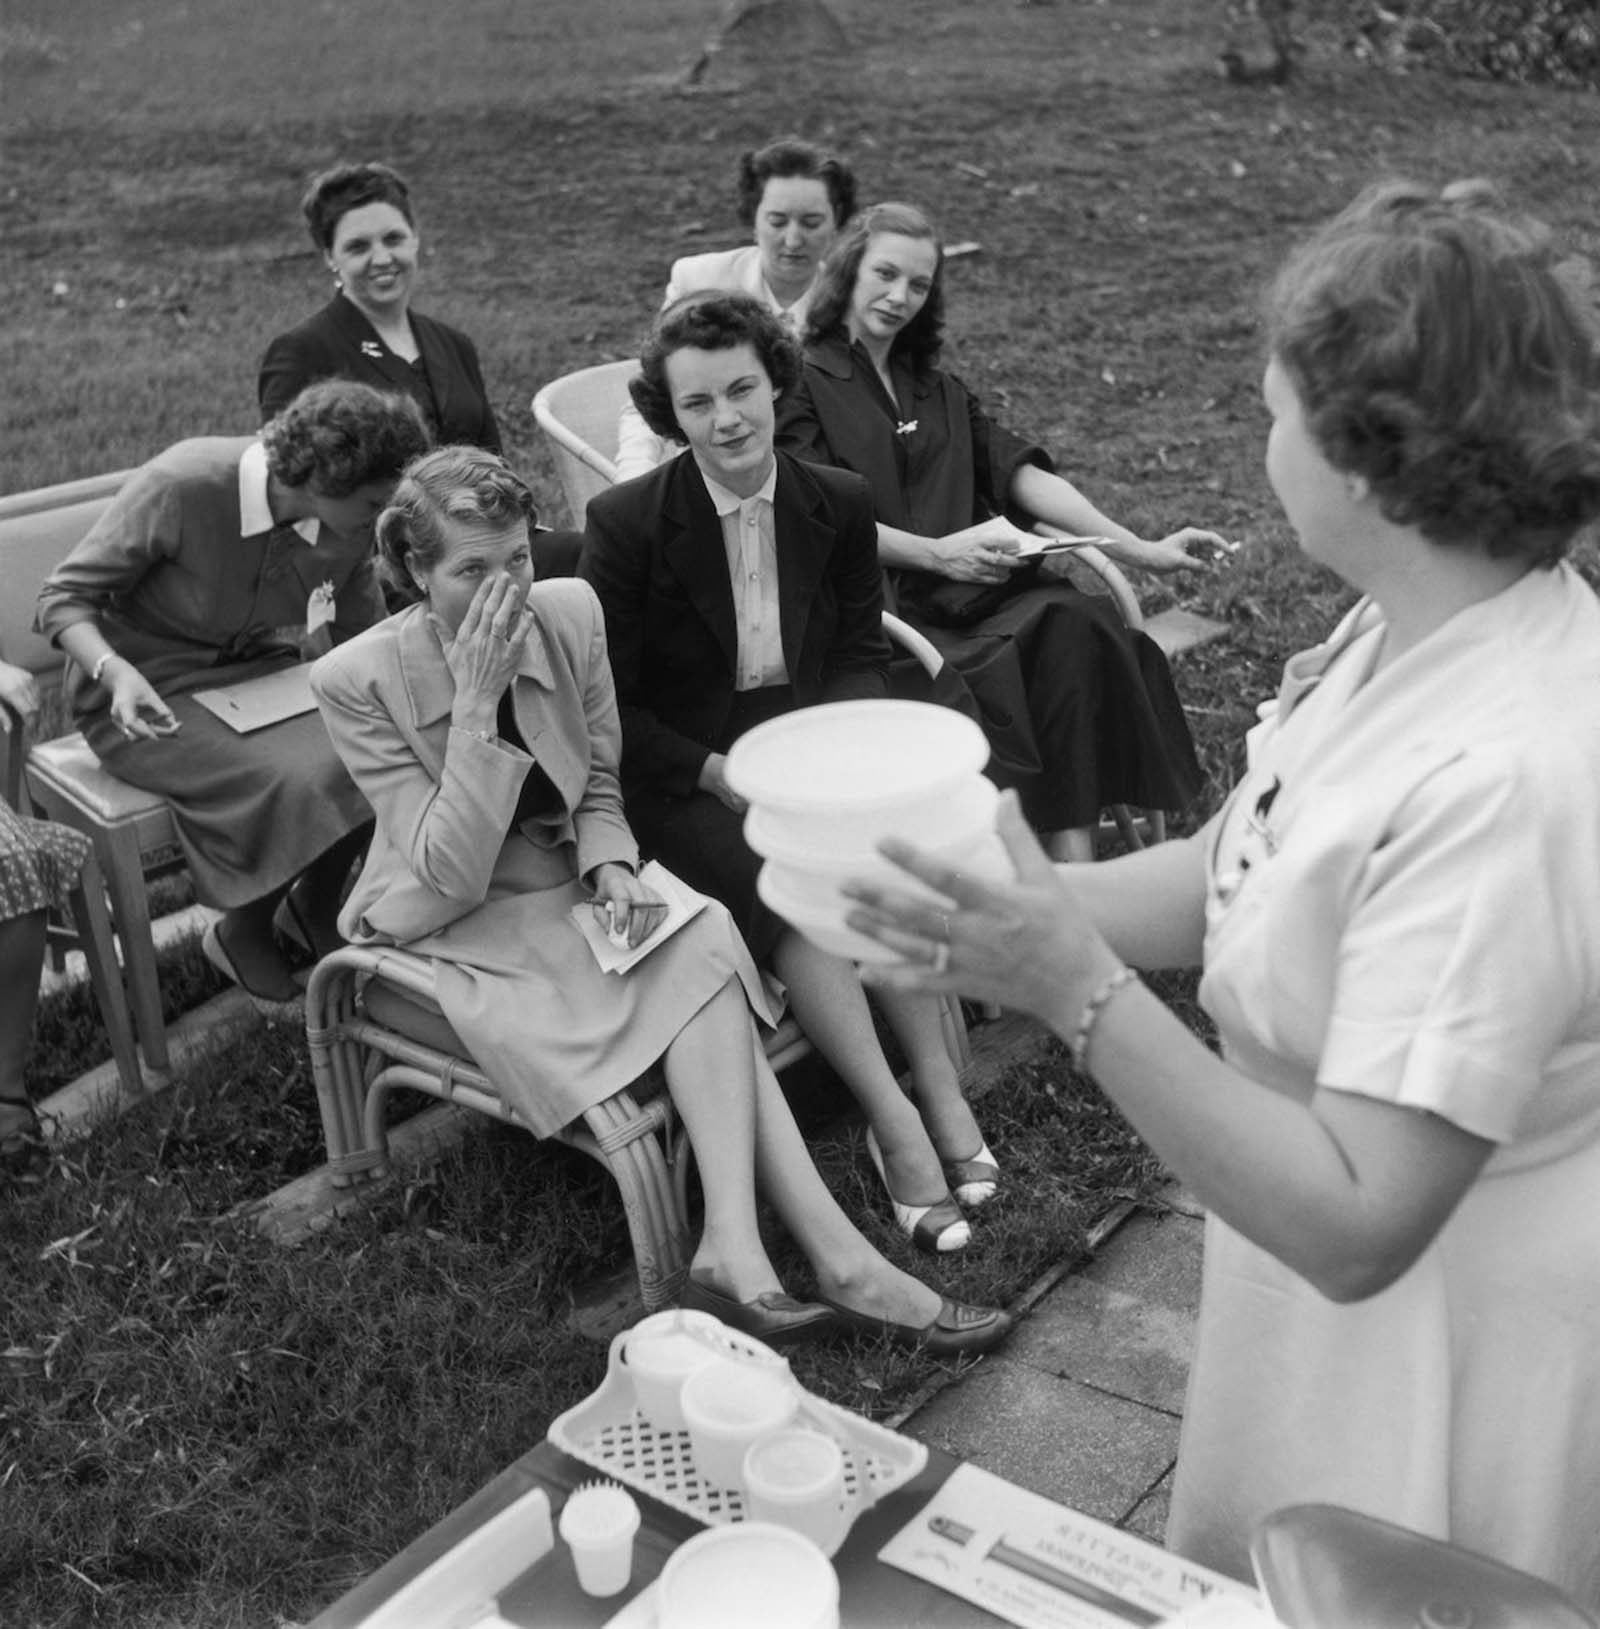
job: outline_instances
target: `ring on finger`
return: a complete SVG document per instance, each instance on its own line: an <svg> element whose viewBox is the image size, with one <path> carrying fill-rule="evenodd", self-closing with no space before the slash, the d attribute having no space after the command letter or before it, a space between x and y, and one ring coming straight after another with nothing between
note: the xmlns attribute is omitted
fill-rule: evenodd
<svg viewBox="0 0 1600 1629"><path fill-rule="evenodd" d="M930 961L930 970L934 976L943 976L948 970L951 958L951 948L948 941L939 941L935 943L933 954Z"/></svg>

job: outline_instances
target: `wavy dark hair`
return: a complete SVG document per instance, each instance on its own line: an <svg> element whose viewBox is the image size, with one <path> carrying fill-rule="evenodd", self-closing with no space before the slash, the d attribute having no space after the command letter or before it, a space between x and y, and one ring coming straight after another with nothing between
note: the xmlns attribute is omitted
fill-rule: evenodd
<svg viewBox="0 0 1600 1629"><path fill-rule="evenodd" d="M427 453L407 467L390 501L374 524L380 572L398 599L411 603L420 597L412 568L433 568L447 551L446 520L511 527L520 521L531 534L538 517L530 487L499 456L471 445L448 445Z"/></svg>
<svg viewBox="0 0 1600 1629"><path fill-rule="evenodd" d="M848 337L848 319L861 265L873 236L891 234L933 243L937 252L932 285L922 309L894 338L892 353L909 361L919 374L935 368L942 350L945 309L943 285L944 254L942 241L931 219L914 206L896 201L869 206L849 223L829 251L819 270L804 337L807 344L832 336Z"/></svg>
<svg viewBox="0 0 1600 1629"><path fill-rule="evenodd" d="M376 203L387 203L397 209L414 230L416 225L415 214L408 185L394 169L381 163L370 162L359 164L341 164L312 176L301 202L301 209L316 247L325 254L331 250L340 219L352 210Z"/></svg>
<svg viewBox="0 0 1600 1629"><path fill-rule="evenodd" d="M1312 439L1335 468L1364 476L1391 523L1414 526L1434 544L1484 548L1491 556L1524 556L1542 566L1558 560L1580 528L1600 515L1600 333L1578 261L1563 259L1550 233L1539 221L1511 212L1491 183L1474 179L1437 190L1395 180L1369 188L1290 257L1268 292L1267 329L1270 351L1295 385Z"/></svg>
<svg viewBox="0 0 1600 1629"><path fill-rule="evenodd" d="M290 488L308 487L321 497L342 498L371 483L396 479L409 463L431 447L433 436L415 400L407 394L382 392L354 380L326 379L307 386L260 431L270 472Z"/></svg>
<svg viewBox="0 0 1600 1629"><path fill-rule="evenodd" d="M649 427L656 435L682 443L686 442L674 412L664 366L670 356L681 349L725 350L749 343L780 396L799 379L802 364L799 346L780 320L762 304L744 293L709 290L685 295L662 310L653 323L641 354L641 373L628 382L633 402Z"/></svg>
<svg viewBox="0 0 1600 1629"><path fill-rule="evenodd" d="M779 138L758 149L747 150L739 158L737 196L739 220L751 230L767 184L771 179L796 177L823 181L828 191L836 227L842 227L856 209L857 185L853 172L838 155L793 136Z"/></svg>

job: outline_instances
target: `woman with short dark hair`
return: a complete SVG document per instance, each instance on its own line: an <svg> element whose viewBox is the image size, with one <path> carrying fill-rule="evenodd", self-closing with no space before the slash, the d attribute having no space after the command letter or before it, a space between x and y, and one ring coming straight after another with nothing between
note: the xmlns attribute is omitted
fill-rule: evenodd
<svg viewBox="0 0 1600 1629"><path fill-rule="evenodd" d="M414 397L437 442L465 442L500 452L501 439L474 343L462 331L411 309L421 247L410 189L404 179L386 164L341 164L313 176L301 204L312 240L338 285L333 299L299 326L271 340L259 372L258 395L263 418L272 418L307 384L324 377L345 377Z"/></svg>
<svg viewBox="0 0 1600 1629"><path fill-rule="evenodd" d="M636 403L652 426L688 448L664 466L598 495L589 504L582 570L605 609L625 742L622 777L630 818L646 850L727 906L758 959L772 961L807 1036L853 1091L870 1121L868 1141L903 1232L930 1253L962 1249L972 1237L964 1211L993 1199L1001 1174L972 1114L946 1046L938 1003L890 997L884 1011L907 1057L914 1098L908 1101L885 1057L856 970L785 923L756 894L760 860L743 835L743 802L726 781L727 752L745 731L796 708L885 695L889 651L882 629L882 593L870 499L857 476L803 464L773 450L774 403L798 372L796 344L772 312L747 295L708 291L682 298L659 315L633 384Z"/></svg>
<svg viewBox="0 0 1600 1629"><path fill-rule="evenodd" d="M406 465L429 446L429 433L412 399L341 379L310 385L255 437L206 437L178 442L135 471L40 591L35 626L70 657L68 695L89 746L117 778L161 794L169 802L200 901L224 913L207 935L207 954L250 994L269 1001L292 1001L299 992L274 936L273 916L283 902L314 953L336 946L339 891L370 816L312 710L240 735L192 696L289 668L382 616L372 551L372 524Z"/></svg>

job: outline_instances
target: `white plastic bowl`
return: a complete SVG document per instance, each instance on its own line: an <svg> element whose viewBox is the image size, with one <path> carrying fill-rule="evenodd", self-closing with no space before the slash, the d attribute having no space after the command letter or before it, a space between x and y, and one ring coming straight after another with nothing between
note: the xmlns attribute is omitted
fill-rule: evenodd
<svg viewBox="0 0 1600 1629"><path fill-rule="evenodd" d="M775 888L771 878L772 866L764 866L757 880L757 892L767 905L820 948L854 962L896 963L902 959L898 954L844 925L842 911L834 904L817 902L808 896L786 894L781 879Z"/></svg>
<svg viewBox="0 0 1600 1629"><path fill-rule="evenodd" d="M804 813L752 804L745 817L744 834L751 847L762 856L791 864L820 865L875 862L884 865L877 853L878 844L890 835L932 851L943 852L971 842L994 829L999 799L998 787L980 774L968 775L943 796L900 810L880 809L862 818L827 819Z"/></svg>
<svg viewBox="0 0 1600 1629"><path fill-rule="evenodd" d="M892 833L898 820L941 802L984 767L990 751L980 726L954 710L929 703L871 699L804 708L759 725L740 738L729 752L725 773L732 788L756 808L805 816L815 840L826 847L841 839L874 844L866 826Z"/></svg>
<svg viewBox="0 0 1600 1629"><path fill-rule="evenodd" d="M831 1562L810 1539L785 1527L757 1520L712 1527L681 1544L663 1566L657 1589L657 1621L661 1629L746 1629L759 1624L768 1629L836 1629L840 1621L838 1579Z"/></svg>
<svg viewBox="0 0 1600 1629"><path fill-rule="evenodd" d="M852 880L881 884L921 899L947 905L948 897L878 855L864 859L848 856L838 861L797 863L769 857L762 873L771 875L771 885L785 898L832 909L842 917L852 903L841 890ZM1009 881L1014 877L1014 867L999 835L992 830L974 832L969 839L947 850L930 851L933 857L978 880Z"/></svg>

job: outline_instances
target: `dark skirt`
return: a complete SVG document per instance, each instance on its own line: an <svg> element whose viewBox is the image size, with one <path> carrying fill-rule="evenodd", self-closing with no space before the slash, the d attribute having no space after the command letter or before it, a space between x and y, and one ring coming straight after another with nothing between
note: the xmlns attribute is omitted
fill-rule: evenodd
<svg viewBox="0 0 1600 1629"><path fill-rule="evenodd" d="M744 816L732 810L711 793L698 790L687 798L653 795L650 789L628 789L627 816L644 853L659 860L692 887L720 901L728 910L756 961L764 962L788 926L757 897L756 884L763 860L744 839ZM793 694L790 686L772 686L738 693L727 726L715 750L725 753L741 735L758 724L793 710Z"/></svg>
<svg viewBox="0 0 1600 1629"><path fill-rule="evenodd" d="M234 731L188 695L167 693L164 698L182 726L173 736L126 741L104 712L84 722L85 740L111 773L133 785L162 795L170 804L200 902L222 910L243 905L286 885L335 843L371 820L371 810L338 758L318 710L243 735ZM207 675L207 684L227 685L273 670L282 663L236 665Z"/></svg>
<svg viewBox="0 0 1600 1629"><path fill-rule="evenodd" d="M906 615L939 650L949 668L934 681L912 663L897 663L891 676L895 695L953 704L983 725L993 753L986 772L1001 787L1016 788L1029 823L1044 833L1094 825L1107 805L1123 803L1154 810L1181 810L1195 798L1204 778L1165 654L1147 635L1127 629L1111 599L1052 582L1017 595L974 626L958 630L933 627Z"/></svg>

